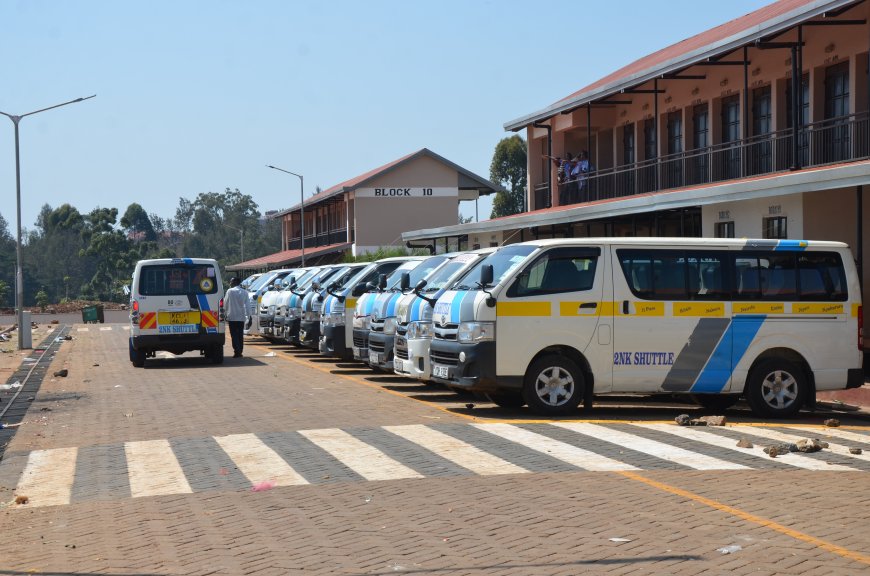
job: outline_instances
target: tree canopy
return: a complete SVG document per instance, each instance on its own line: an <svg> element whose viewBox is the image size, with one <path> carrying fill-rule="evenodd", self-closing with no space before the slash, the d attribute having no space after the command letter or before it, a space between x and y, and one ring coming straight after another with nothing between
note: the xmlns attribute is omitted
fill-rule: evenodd
<svg viewBox="0 0 870 576"><path fill-rule="evenodd" d="M527 144L518 134L502 139L496 146L490 168L490 179L494 182L501 184L506 190L505 192L498 192L493 202L493 207L490 218L495 218L525 212L525 201L527 178Z"/></svg>

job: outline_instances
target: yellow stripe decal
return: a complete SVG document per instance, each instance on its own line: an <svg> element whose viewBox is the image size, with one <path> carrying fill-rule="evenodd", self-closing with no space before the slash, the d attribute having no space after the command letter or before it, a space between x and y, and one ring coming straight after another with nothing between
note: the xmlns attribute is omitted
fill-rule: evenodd
<svg viewBox="0 0 870 576"><path fill-rule="evenodd" d="M724 303L718 302L673 302L672 313L674 317L690 316L694 317L698 316L703 317L722 317L725 313L725 307Z"/></svg>
<svg viewBox="0 0 870 576"><path fill-rule="evenodd" d="M496 308L497 316L551 316L551 303L538 301L534 302L498 302Z"/></svg>
<svg viewBox="0 0 870 576"><path fill-rule="evenodd" d="M784 303L768 302L763 303L749 302L734 302L732 305L732 314L781 314L785 312Z"/></svg>
<svg viewBox="0 0 870 576"><path fill-rule="evenodd" d="M574 317L579 316L597 316L601 307L601 303L595 302L569 301L559 302L559 315L562 316ZM595 304L595 307L580 308L584 304Z"/></svg>
<svg viewBox="0 0 870 576"><path fill-rule="evenodd" d="M792 303L792 314L843 314L845 311L844 304L840 303Z"/></svg>
<svg viewBox="0 0 870 576"><path fill-rule="evenodd" d="M665 302L633 302L633 316L650 316L657 317L664 316L665 312Z"/></svg>

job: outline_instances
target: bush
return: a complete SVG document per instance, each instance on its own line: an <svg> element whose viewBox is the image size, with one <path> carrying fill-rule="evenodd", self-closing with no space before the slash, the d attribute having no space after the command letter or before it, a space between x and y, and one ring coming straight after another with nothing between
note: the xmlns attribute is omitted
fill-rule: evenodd
<svg viewBox="0 0 870 576"><path fill-rule="evenodd" d="M44 291L46 290L42 289L37 292L35 296L37 305L41 311L45 310L49 303L49 295Z"/></svg>

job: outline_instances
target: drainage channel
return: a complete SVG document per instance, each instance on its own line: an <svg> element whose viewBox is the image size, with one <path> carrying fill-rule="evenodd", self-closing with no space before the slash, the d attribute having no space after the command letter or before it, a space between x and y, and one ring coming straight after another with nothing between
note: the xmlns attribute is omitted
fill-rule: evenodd
<svg viewBox="0 0 870 576"><path fill-rule="evenodd" d="M0 460L2 460L5 450L17 431L17 427L23 420L44 379L52 359L64 337L68 335L70 327L61 325L46 336L38 346L32 350L31 354L25 358L19 367L9 378L4 386L0 386L0 426Z"/></svg>

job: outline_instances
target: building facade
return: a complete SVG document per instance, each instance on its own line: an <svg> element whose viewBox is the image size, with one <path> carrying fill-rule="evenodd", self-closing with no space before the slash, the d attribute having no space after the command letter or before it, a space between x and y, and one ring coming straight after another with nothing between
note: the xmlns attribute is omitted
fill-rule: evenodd
<svg viewBox="0 0 870 576"><path fill-rule="evenodd" d="M282 241L281 250L276 253L230 266L230 270L254 271L286 266L339 261L346 252L356 256L390 246L403 246L402 233L408 229L436 226L456 225L459 217L459 201L476 201L480 196L499 191L500 187L425 148L331 187L288 209L270 213L270 217L281 219Z"/></svg>
<svg viewBox="0 0 870 576"><path fill-rule="evenodd" d="M528 144L528 213L475 224L412 231L404 235L405 241L447 243L451 237L467 237L470 244L507 243L537 238L583 236L684 236L824 239L848 242L866 279L862 256L869 245L864 223L870 211L864 200L864 188L870 184L870 76L868 70L870 1L783 0L646 56L547 107L505 124L507 130L525 132ZM562 167L568 155L586 158L585 170L566 175Z"/></svg>

